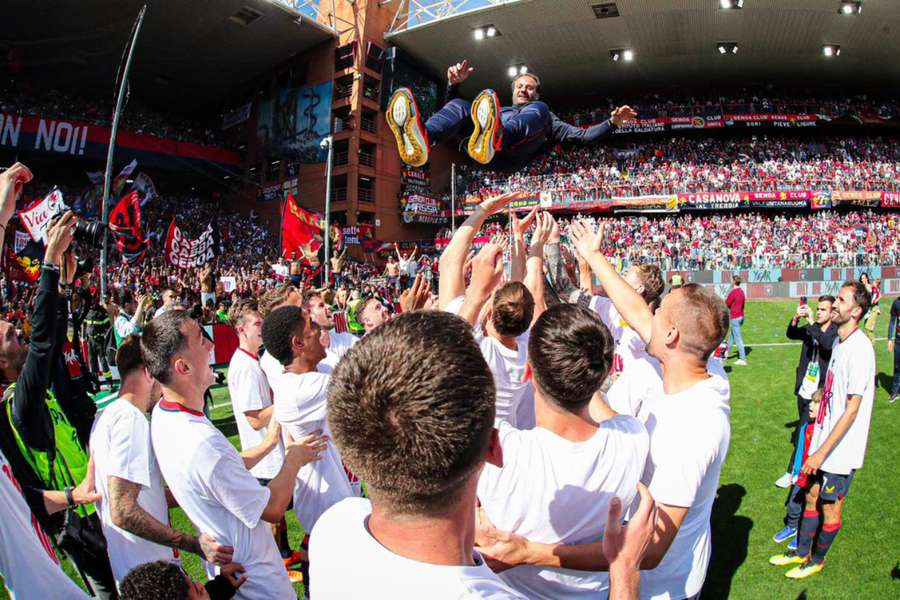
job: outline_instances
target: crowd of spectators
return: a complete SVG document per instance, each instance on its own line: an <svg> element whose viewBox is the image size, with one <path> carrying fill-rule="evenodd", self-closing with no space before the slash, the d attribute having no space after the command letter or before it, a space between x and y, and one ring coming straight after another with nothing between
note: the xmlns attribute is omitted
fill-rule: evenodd
<svg viewBox="0 0 900 600"><path fill-rule="evenodd" d="M459 168L457 190L465 197L486 196L505 191L579 192L598 198L709 191L762 191L812 189L863 190L897 190L900 185L900 141L878 137L854 137L797 139L760 135L729 138L675 137L612 145L576 146L556 146L534 160L525 168L510 175L466 164Z"/></svg>
<svg viewBox="0 0 900 600"><path fill-rule="evenodd" d="M777 90L773 88L744 89L727 95L714 95L686 94L670 91L639 96L603 99L588 107L581 107L556 113L564 120L580 126L603 122L614 108L623 104L628 104L637 110L639 119L672 117L709 116L729 114L815 114L834 119L849 115L877 115L884 119L890 119L900 115L900 105L895 98L882 98L861 94L852 96L842 95L830 95L820 90Z"/></svg>
<svg viewBox="0 0 900 600"><path fill-rule="evenodd" d="M654 264L666 271L841 267L889 265L900 263L900 214L862 211L844 213L829 210L802 214L741 213L737 214L696 214L599 217L592 215L577 215L573 218L605 226L604 251L623 268L636 264ZM509 234L502 224L495 222L485 225L478 237L483 238ZM559 217L562 240L567 240L571 219ZM449 230L440 230L436 242L439 247L450 235Z"/></svg>
<svg viewBox="0 0 900 600"><path fill-rule="evenodd" d="M28 85L8 81L6 85L0 87L0 113L53 118L107 126L111 124L112 105L108 99L71 94L60 90L33 90ZM122 113L120 128L133 133L144 134L181 141L217 146L226 146L217 123L213 122L203 124L198 121L152 110L135 101L129 101Z"/></svg>

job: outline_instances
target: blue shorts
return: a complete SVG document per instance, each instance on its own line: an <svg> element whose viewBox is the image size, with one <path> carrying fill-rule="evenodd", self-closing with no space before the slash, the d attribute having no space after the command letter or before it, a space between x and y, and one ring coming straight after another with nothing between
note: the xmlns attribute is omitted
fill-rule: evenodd
<svg viewBox="0 0 900 600"><path fill-rule="evenodd" d="M820 483L819 499L825 502L836 502L844 498L848 495L855 470L846 475L830 473L820 470L815 480Z"/></svg>

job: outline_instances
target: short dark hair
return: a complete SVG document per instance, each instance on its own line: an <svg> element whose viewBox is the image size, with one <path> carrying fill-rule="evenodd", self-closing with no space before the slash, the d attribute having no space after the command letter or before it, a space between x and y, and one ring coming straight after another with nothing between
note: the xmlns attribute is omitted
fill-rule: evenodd
<svg viewBox="0 0 900 600"><path fill-rule="evenodd" d="M520 282L509 282L496 291L493 301L491 321L498 334L510 337L516 337L524 333L531 324L534 308L534 299L529 290Z"/></svg>
<svg viewBox="0 0 900 600"><path fill-rule="evenodd" d="M441 311L417 311L402 314L377 328L349 350L335 368L328 390L328 421L341 455L352 471L367 482L370 497L385 510L398 514L435 516L445 514L458 501L469 478L482 463L488 448L495 416L495 389L492 375L467 323L455 315Z"/></svg>
<svg viewBox="0 0 900 600"><path fill-rule="evenodd" d="M144 330L141 339L141 349L144 361L152 377L165 386L171 382L171 358L182 349L186 338L180 328L192 318L186 311L172 310L163 313L152 320Z"/></svg>
<svg viewBox="0 0 900 600"><path fill-rule="evenodd" d="M122 382L132 373L145 366L144 360L141 347L140 338L136 336L128 336L122 343L117 350L115 355L116 365L120 375Z"/></svg>
<svg viewBox="0 0 900 600"><path fill-rule="evenodd" d="M820 302L829 302L833 304L836 300L834 296L828 294L824 294L824 295L819 296L817 301Z"/></svg>
<svg viewBox="0 0 900 600"><path fill-rule="evenodd" d="M292 343L292 338L302 332L304 324L303 310L296 306L284 306L273 311L263 320L262 331L263 343L267 352L283 365L287 365L293 360Z"/></svg>
<svg viewBox="0 0 900 600"><path fill-rule="evenodd" d="M742 282L742 279L740 275L734 275L733 278L733 282L736 286L740 286Z"/></svg>
<svg viewBox="0 0 900 600"><path fill-rule="evenodd" d="M859 281L845 281L841 288L853 288L853 297L855 304L862 308L862 312L859 319L861 321L865 316L870 308L872 299L871 294L867 289L864 284Z"/></svg>
<svg viewBox="0 0 900 600"><path fill-rule="evenodd" d="M127 574L121 582L119 596L120 600L187 600L189 591L189 586L185 574L179 565L163 560L147 563L137 566Z"/></svg>
<svg viewBox="0 0 900 600"><path fill-rule="evenodd" d="M605 380L613 361L614 343L610 331L594 312L575 304L557 304L544 312L535 323L531 330L528 347L528 358L534 377L535 384L553 403L567 410L577 410L586 405Z"/></svg>

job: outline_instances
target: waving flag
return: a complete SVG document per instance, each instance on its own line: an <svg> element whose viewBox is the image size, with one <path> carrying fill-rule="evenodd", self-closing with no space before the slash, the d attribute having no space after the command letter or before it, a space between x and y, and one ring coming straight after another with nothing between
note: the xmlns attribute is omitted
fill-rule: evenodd
<svg viewBox="0 0 900 600"><path fill-rule="evenodd" d="M288 194L288 196L283 213L282 226L282 257L291 258L292 254L307 256L316 253L321 245L321 228L317 217L312 213L300 207L296 202L292 194Z"/></svg>
<svg viewBox="0 0 900 600"><path fill-rule="evenodd" d="M121 199L110 212L109 219L109 228L116 240L117 247L122 256L124 262L128 264L135 264L141 261L145 255L149 245L148 241L142 237L140 207L137 191L133 191Z"/></svg>

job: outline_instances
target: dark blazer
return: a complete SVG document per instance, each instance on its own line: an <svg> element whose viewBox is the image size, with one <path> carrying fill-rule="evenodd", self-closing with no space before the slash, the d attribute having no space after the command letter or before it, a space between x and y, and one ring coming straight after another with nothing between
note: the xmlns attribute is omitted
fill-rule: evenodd
<svg viewBox="0 0 900 600"><path fill-rule="evenodd" d="M833 323L823 332L818 324L802 326L795 325L793 319L788 325L786 335L789 339L802 341L803 345L798 366L796 371L795 388L795 394L798 393L809 363L812 359L818 345L818 360L820 371L818 387L823 388L825 381L825 377L835 341L838 337L837 326Z"/></svg>

